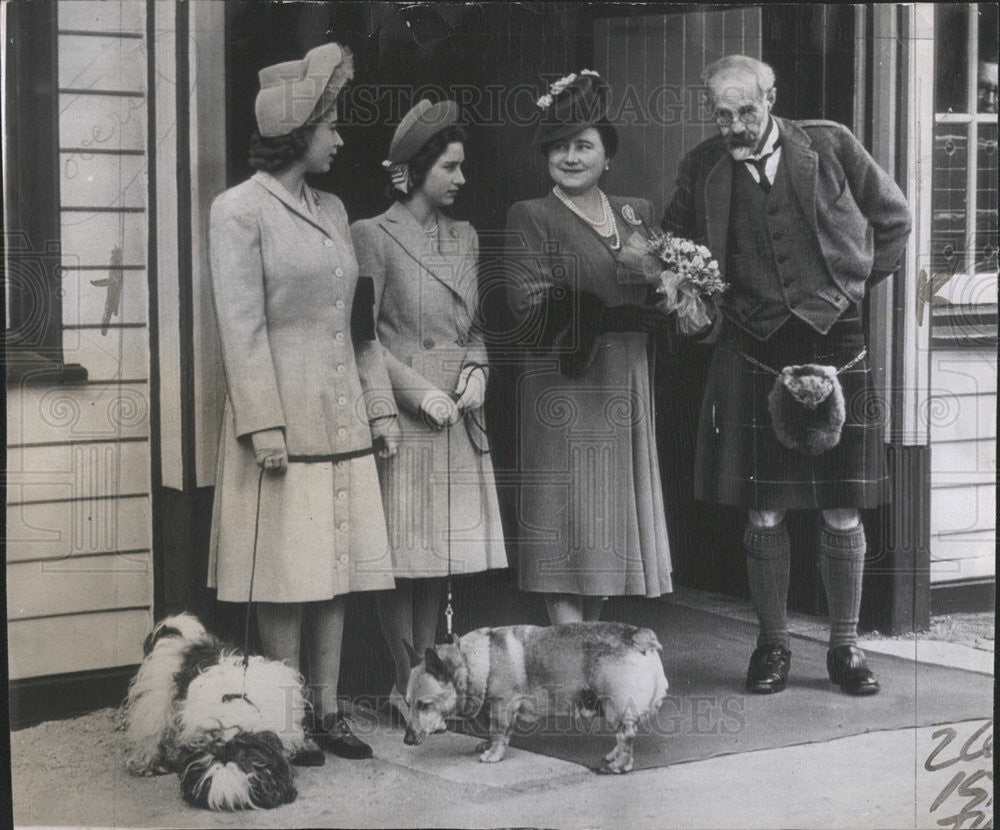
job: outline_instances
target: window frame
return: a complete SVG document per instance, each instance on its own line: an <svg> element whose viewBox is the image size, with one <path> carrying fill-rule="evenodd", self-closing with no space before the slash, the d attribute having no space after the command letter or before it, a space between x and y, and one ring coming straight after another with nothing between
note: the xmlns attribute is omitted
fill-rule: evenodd
<svg viewBox="0 0 1000 830"><path fill-rule="evenodd" d="M63 352L61 220L60 215L57 2L5 4L3 50L4 200L2 242L4 261L2 278L5 301L4 364L6 383L63 383L87 380L86 370L78 364L67 364ZM29 287L9 294L9 288L22 281ZM42 299L37 304L29 299L33 295Z"/></svg>
<svg viewBox="0 0 1000 830"><path fill-rule="evenodd" d="M965 129L966 144L965 219L965 245L960 254L960 265L949 279L956 277L966 280L973 280L989 271L976 271L975 265L980 233L978 218L979 176L979 146L980 124L993 125L997 123L997 113L978 113L979 3L964 4L967 20L965 53L966 59L966 112L938 112L937 94L935 89L931 147L935 147L938 126L944 124ZM934 296L930 309L931 347L948 349L991 346L997 346L997 308L986 303L981 311L975 305L952 303L943 297ZM931 191L932 216L937 207L933 186L934 172L934 156L932 150ZM932 218L931 237L928 243L933 259L937 257L934 251L934 227ZM962 326L976 326L978 333L961 333ZM939 10L935 8L935 34L937 31ZM954 332L950 331L949 318L953 318ZM989 328L993 334L982 333L982 328ZM937 65L933 76L937 82Z"/></svg>

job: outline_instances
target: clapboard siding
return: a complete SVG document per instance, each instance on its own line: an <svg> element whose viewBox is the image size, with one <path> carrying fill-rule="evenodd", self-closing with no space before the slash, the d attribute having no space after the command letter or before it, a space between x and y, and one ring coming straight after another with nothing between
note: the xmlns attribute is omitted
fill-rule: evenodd
<svg viewBox="0 0 1000 830"><path fill-rule="evenodd" d="M142 661L142 641L150 629L151 619L149 609L128 609L119 611L79 614L24 620L11 620L8 624L9 672L11 680L40 676L132 665Z"/></svg>
<svg viewBox="0 0 1000 830"><path fill-rule="evenodd" d="M8 603L8 620L66 614L116 610L123 607L148 606L151 602L149 574L151 569L150 553L144 552L30 562L8 563L6 570L8 593L14 599Z"/></svg>
<svg viewBox="0 0 1000 830"><path fill-rule="evenodd" d="M153 590L150 491L150 385L147 272L146 85L145 2L98 2L58 3L59 150L60 210L63 305L63 352L66 362L83 364L89 374L86 385L18 388L8 393L7 436L6 574L11 678L16 679L130 665L141 660L141 643L150 626Z"/></svg>
<svg viewBox="0 0 1000 830"><path fill-rule="evenodd" d="M149 394L147 385L94 384L79 388L52 387L48 388L28 387L9 397L7 409L7 447L60 441L73 442L148 437Z"/></svg>
<svg viewBox="0 0 1000 830"><path fill-rule="evenodd" d="M59 120L60 146L66 148L91 148L96 147L120 150L144 150L146 134L145 115L146 102L143 97L66 93L60 95L60 115Z"/></svg>
<svg viewBox="0 0 1000 830"><path fill-rule="evenodd" d="M143 156L116 152L96 153L84 148L60 152L61 189L60 198L62 207L141 207L145 205L145 160Z"/></svg>
<svg viewBox="0 0 1000 830"><path fill-rule="evenodd" d="M86 368L91 382L147 380L149 376L149 338L145 326L138 328L110 328L106 335L97 329L63 327L63 353L68 362L78 363Z"/></svg>
<svg viewBox="0 0 1000 830"><path fill-rule="evenodd" d="M995 530L982 530L965 533L947 534L939 534L933 538L934 553L931 561L939 561L965 559L979 559L987 557L993 557L995 553Z"/></svg>
<svg viewBox="0 0 1000 830"><path fill-rule="evenodd" d="M977 531L995 531L996 525L995 496L995 484L931 488L931 528L932 538L942 534L965 533Z"/></svg>
<svg viewBox="0 0 1000 830"><path fill-rule="evenodd" d="M931 582L935 583L995 576L996 503L997 355L993 349L971 348L958 351L935 349L930 354L930 394L926 411L931 443Z"/></svg>
<svg viewBox="0 0 1000 830"><path fill-rule="evenodd" d="M8 563L35 560L90 556L119 551L133 552L147 549L150 543L150 508L148 495L138 495L86 500L76 500L19 504L7 504L6 509L6 555Z"/></svg>
<svg viewBox="0 0 1000 830"><path fill-rule="evenodd" d="M108 498L125 495L145 495L149 493L149 446L147 440L7 448L8 504L60 500Z"/></svg>
<svg viewBox="0 0 1000 830"><path fill-rule="evenodd" d="M934 445L931 457L931 477L935 486L978 484L990 484L995 481L996 469L995 441L971 440L969 441L952 441Z"/></svg>
<svg viewBox="0 0 1000 830"><path fill-rule="evenodd" d="M996 416L997 394L988 392L977 394L933 396L929 416L932 444L955 441L980 440L984 443L994 443L996 436Z"/></svg>
<svg viewBox="0 0 1000 830"><path fill-rule="evenodd" d="M121 265L140 266L145 265L146 247L146 216L142 213L118 213L62 211L62 254L65 267L83 266L111 266L113 250L121 249Z"/></svg>
<svg viewBox="0 0 1000 830"><path fill-rule="evenodd" d="M931 564L931 583L938 583L995 577L995 557L992 553L986 556L970 557L964 557L956 559L932 559Z"/></svg>
<svg viewBox="0 0 1000 830"><path fill-rule="evenodd" d="M61 30L85 30L101 32L117 32L121 34L143 35L145 26L145 3L140 0L126 0L126 2L115 2L107 0L73 0L73 2L60 2L58 12L58 25Z"/></svg>
<svg viewBox="0 0 1000 830"><path fill-rule="evenodd" d="M963 349L960 353L953 350L935 350L931 352L930 390L931 396L938 396L980 394L997 394L997 355L995 350L981 349Z"/></svg>
<svg viewBox="0 0 1000 830"><path fill-rule="evenodd" d="M96 269L64 268L62 278L63 298L62 302L63 324L67 327L102 324L107 312L109 286L95 284L110 279L108 266ZM147 274L144 268L129 268L116 273L115 278L120 274L120 303L116 313L107 316L111 324L124 324L147 323L149 302Z"/></svg>
<svg viewBox="0 0 1000 830"><path fill-rule="evenodd" d="M64 34L60 36L59 85L63 88L88 89L94 88L106 89L111 83L116 90L143 92L145 83L145 40L107 36Z"/></svg>

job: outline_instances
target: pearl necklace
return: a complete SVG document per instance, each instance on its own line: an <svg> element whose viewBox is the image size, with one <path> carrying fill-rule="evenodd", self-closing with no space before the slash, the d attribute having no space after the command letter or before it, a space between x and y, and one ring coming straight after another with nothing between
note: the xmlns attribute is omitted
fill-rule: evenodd
<svg viewBox="0 0 1000 830"><path fill-rule="evenodd" d="M606 194L598 189L603 213L602 219L597 222L591 220L564 192L557 184L553 189L554 195L573 213L595 229L603 237L613 237L613 241L609 243L612 250L618 250L621 246L621 239L616 221ZM603 233L600 229L607 227L610 224L611 232Z"/></svg>

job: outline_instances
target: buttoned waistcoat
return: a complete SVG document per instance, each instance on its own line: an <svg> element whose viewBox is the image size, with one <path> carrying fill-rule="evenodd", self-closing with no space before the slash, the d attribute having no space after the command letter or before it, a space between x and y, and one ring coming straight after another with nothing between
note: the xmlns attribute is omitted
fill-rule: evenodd
<svg viewBox="0 0 1000 830"><path fill-rule="evenodd" d="M790 187L819 249L829 282L795 313L817 331L824 334L851 304L862 301L866 290L897 268L911 227L910 209L900 189L843 124L823 120L791 121L775 117L781 138L782 164L786 166ZM731 157L721 136L716 136L699 145L682 159L674 193L663 216L662 228L706 245L716 258L725 277L734 171L737 164ZM763 304L745 296L739 303L724 303L726 313L750 329L753 316L762 310Z"/></svg>
<svg viewBox="0 0 1000 830"><path fill-rule="evenodd" d="M284 428L288 452L294 455L326 455L365 449L371 445L369 419L396 412L391 396L377 395L389 383L380 350L373 344L363 344L356 351L351 339L350 318L358 270L342 201L331 194L307 189L312 208L300 204L274 177L258 171L251 179L219 195L211 207L209 239L212 289L228 393L238 438L266 428Z"/></svg>

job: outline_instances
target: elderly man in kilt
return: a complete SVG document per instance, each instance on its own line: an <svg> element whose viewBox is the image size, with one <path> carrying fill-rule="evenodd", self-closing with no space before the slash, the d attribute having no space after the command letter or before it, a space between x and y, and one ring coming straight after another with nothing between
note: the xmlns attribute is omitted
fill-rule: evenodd
<svg viewBox="0 0 1000 830"><path fill-rule="evenodd" d="M708 67L704 75L720 134L698 145L682 159L675 192L662 221L662 228L710 247L729 285L709 340L716 339L699 424L694 493L699 500L747 508L750 517L742 539L752 600L760 625L757 647L750 658L746 690L761 694L780 692L786 685L791 658L786 612L790 552L784 512L795 508L822 511L817 553L831 618L827 665L831 681L850 695L876 694L880 687L856 641L866 543L858 509L875 507L885 500L887 480L880 422L869 415L877 407L868 369L861 306L867 290L897 268L912 224L904 194L843 125L827 121L788 121L771 115L776 93L772 68L748 56L727 56Z"/></svg>

